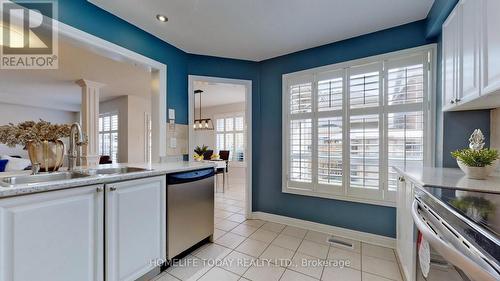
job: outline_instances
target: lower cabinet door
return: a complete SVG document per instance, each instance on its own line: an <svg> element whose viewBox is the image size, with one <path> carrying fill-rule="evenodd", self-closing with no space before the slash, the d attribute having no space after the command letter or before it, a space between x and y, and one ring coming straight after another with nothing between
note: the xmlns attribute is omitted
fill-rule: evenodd
<svg viewBox="0 0 500 281"><path fill-rule="evenodd" d="M104 276L103 269L103 206L103 186L90 186L78 188L0 199L0 281L102 281Z"/></svg>
<svg viewBox="0 0 500 281"><path fill-rule="evenodd" d="M154 269L157 261L166 259L166 191L165 176L122 182L106 185L105 207L106 211L105 218L105 260L106 281L114 281L135 280Z"/></svg>
<svg viewBox="0 0 500 281"><path fill-rule="evenodd" d="M414 197L413 194L413 184L402 176L399 177L398 184L397 215L397 253L400 261L402 272L405 281L415 281L416 266L416 257L414 235L414 229L415 229L411 213L411 209Z"/></svg>

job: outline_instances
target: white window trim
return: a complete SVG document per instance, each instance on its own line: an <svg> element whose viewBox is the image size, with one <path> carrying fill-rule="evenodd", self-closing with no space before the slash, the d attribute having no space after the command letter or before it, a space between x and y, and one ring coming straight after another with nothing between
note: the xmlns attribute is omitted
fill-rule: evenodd
<svg viewBox="0 0 500 281"><path fill-rule="evenodd" d="M234 161L230 160L228 165L235 167L246 167L248 149L247 151L247 129L246 116L245 112L228 112L230 113L226 113L214 114L213 118L214 126L214 142L216 150L217 148L217 135L220 134L224 134L232 133L234 136L236 133L240 133L242 132L244 135L244 142L245 140L244 147L244 161L242 162ZM228 132L224 131L223 133L218 133L216 125L217 119L233 118L233 119L237 117L243 117L243 124L244 126L243 131L238 131L234 130L234 126L233 131ZM235 142L235 137L233 137L233 142Z"/></svg>
<svg viewBox="0 0 500 281"><path fill-rule="evenodd" d="M426 52L430 54L429 62L427 66L430 71L430 75L427 79L427 92L422 105L427 108L424 112L424 119L426 123L424 135L424 166L434 166L435 160L435 138L436 97L437 49L436 43L427 45L349 61L286 74L282 75L282 192L287 193L355 202L394 207L396 206L396 192L389 192L384 178L380 178L382 188L378 190L382 193L382 199L378 199L358 197L349 192L347 174L349 163L344 162L343 185L338 189L331 185L331 192L317 184L310 184L316 187L312 190L307 189L288 187L289 143L288 133L289 129L289 100L288 87L291 81L297 82L303 80L311 81L306 78L314 77L320 73L347 69L343 81L345 90L347 90L349 73L348 68L360 65L391 60ZM381 164L379 173L385 177L388 158L385 155L387 143L387 136L383 130L386 117L380 119L380 129L381 147L380 152ZM312 79L313 95L312 99L313 111L316 106L316 79ZM343 110L343 123L345 129L350 120L349 110ZM386 86L381 82L380 101L384 105ZM349 133L343 133L343 143L349 143ZM349 159L348 150L342 149L343 159ZM348 100L343 98L343 108L348 108ZM313 160L313 182L315 172L314 167L317 160ZM386 105L377 107L386 112ZM380 73L385 76L387 69ZM315 143L315 133L311 142ZM304 117L312 114L305 112ZM313 145L313 156L314 150L317 145Z"/></svg>

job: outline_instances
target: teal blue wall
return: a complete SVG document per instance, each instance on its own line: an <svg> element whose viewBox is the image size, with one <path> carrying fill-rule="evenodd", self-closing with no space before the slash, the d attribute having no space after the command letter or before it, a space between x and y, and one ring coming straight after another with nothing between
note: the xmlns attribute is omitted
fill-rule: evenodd
<svg viewBox="0 0 500 281"><path fill-rule="evenodd" d="M435 0L432 7L428 14L427 19L427 24L426 33L428 38L435 38L441 34L441 29L442 24L446 19L458 2L460 0Z"/></svg>
<svg viewBox="0 0 500 281"><path fill-rule="evenodd" d="M62 22L139 53L168 65L168 107L176 109L177 122L184 124L188 123L187 74L251 80L253 89L252 113L253 117L253 211L262 211L391 237L395 237L395 208L288 194L281 193L281 150L281 76L286 73L360 58L432 43L440 43L440 26L458 0L436 0L427 19L346 40L259 62L228 59L188 54L115 16L83 0L59 0L59 17ZM438 127L446 132L463 122L454 122L463 116L446 115L439 116ZM467 128L476 127L478 122L484 122L485 112L467 114ZM450 149L458 144L446 139L443 147Z"/></svg>
<svg viewBox="0 0 500 281"><path fill-rule="evenodd" d="M182 124L187 124L188 120L187 103L187 64L188 54L181 50L115 16L84 0L58 0L59 20L66 24L131 50L148 57L168 65L167 78L168 108L176 108L176 121Z"/></svg>
<svg viewBox="0 0 500 281"><path fill-rule="evenodd" d="M391 237L395 237L396 230L395 223L395 208L387 207L282 193L282 157L282 127L281 109L282 97L282 75L288 73L305 69L337 63L433 43L433 41L426 40L426 21L419 21L413 23L307 50L275 58L261 62L260 86L261 106L260 110L261 116L261 136L265 136L265 142L259 146L257 158L261 159L258 169L259 177L254 181L253 194L253 206L255 210L317 222Z"/></svg>

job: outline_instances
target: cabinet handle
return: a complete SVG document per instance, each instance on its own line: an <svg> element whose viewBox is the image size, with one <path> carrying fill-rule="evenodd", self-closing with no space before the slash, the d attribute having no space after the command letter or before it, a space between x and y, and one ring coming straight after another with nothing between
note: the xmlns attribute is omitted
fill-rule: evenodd
<svg viewBox="0 0 500 281"><path fill-rule="evenodd" d="M96 192L100 193L98 192L103 192L103 188L101 187L97 187L96 190Z"/></svg>
<svg viewBox="0 0 500 281"><path fill-rule="evenodd" d="M455 100L450 100L450 103L453 104L455 103Z"/></svg>
<svg viewBox="0 0 500 281"><path fill-rule="evenodd" d="M111 191L115 191L118 189L116 187L112 186L108 189Z"/></svg>
<svg viewBox="0 0 500 281"><path fill-rule="evenodd" d="M455 101L456 103L457 101L457 103L461 101L461 99L460 98L456 98Z"/></svg>
<svg viewBox="0 0 500 281"><path fill-rule="evenodd" d="M398 178L400 182L405 182L405 178L401 176Z"/></svg>

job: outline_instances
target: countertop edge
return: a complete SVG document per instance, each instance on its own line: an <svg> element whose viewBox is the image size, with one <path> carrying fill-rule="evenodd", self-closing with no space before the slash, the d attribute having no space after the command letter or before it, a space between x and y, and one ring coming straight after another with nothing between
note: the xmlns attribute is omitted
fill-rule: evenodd
<svg viewBox="0 0 500 281"><path fill-rule="evenodd" d="M124 166L144 168L149 170L124 174L116 174L100 176L91 176L82 178L67 180L48 182L33 184L20 185L15 187L0 187L0 199L45 192L95 185L104 184L151 177L160 176L174 173L190 171L215 167L213 163L199 163L187 164L190 162L180 162L178 163L166 163L148 164L144 163L130 164L116 164L108 167L117 167Z"/></svg>
<svg viewBox="0 0 500 281"><path fill-rule="evenodd" d="M488 193L500 194L500 184L498 184L498 175L490 177L489 179L481 180L467 179L465 175L458 168L426 167L419 171L414 170L408 171L398 167L392 167L396 172L404 176L421 188L428 187L433 187L447 189L468 191ZM434 171L441 171L437 176L431 173L433 177L438 177L440 178L427 181L424 179L430 177L426 173L426 169L431 169ZM490 183L495 183L494 185L499 187L492 187Z"/></svg>
<svg viewBox="0 0 500 281"><path fill-rule="evenodd" d="M398 167L393 166L392 168L398 173L404 175L404 176L409 178L412 182L418 184L419 186L424 187L425 185L425 183L424 183L418 179L414 177L409 173L402 169Z"/></svg>

